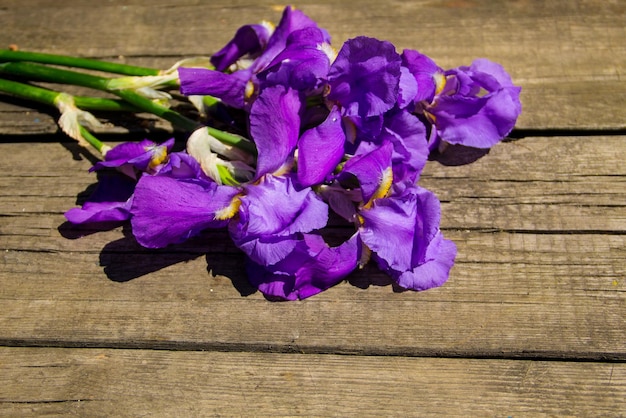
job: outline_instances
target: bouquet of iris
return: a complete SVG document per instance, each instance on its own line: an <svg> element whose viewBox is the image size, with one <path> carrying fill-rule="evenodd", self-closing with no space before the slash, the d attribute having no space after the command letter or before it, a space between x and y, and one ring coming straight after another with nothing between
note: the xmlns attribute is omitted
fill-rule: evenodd
<svg viewBox="0 0 626 418"><path fill-rule="evenodd" d="M456 244L444 238L440 229L440 203L435 194L419 185L420 174L428 159L447 157L466 148L487 150L511 132L521 111L520 90L500 65L481 58L469 65L444 70L429 57L413 49L400 52L389 42L363 36L345 41L338 50L331 46L330 35L302 12L287 6L277 26L266 22L242 26L222 49L207 59L188 59L165 71L77 58L15 51L0 51L0 91L54 105L61 111L60 126L69 135L103 154L92 170L116 170L117 176L103 176L94 194L79 208L70 209L64 216L73 224L130 223L136 241L146 248L160 248L183 242L209 228L226 228L235 246L245 253L248 280L270 300L305 299L331 287L368 263L375 263L399 288L419 291L442 285L448 278L456 256ZM112 148L97 140L92 131L99 122L89 111L95 109L151 112L188 133L184 151L173 152L174 138L161 143L148 140L122 143ZM114 93L118 99L73 96L24 82L22 79L74 84ZM192 119L166 106L174 88L198 107L201 118ZM330 246L325 236L328 224L339 219L352 227L343 241ZM123 74L112 78L57 68L61 65Z"/></svg>

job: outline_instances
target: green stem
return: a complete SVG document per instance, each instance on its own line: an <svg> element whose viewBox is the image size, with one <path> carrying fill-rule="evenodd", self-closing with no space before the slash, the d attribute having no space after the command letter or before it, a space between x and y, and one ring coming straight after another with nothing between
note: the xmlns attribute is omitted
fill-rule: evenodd
<svg viewBox="0 0 626 418"><path fill-rule="evenodd" d="M34 101L45 104L55 106L54 102L59 94L59 92L27 84L17 82L0 78L0 91L25 99ZM122 100L103 98L80 96L73 96L76 106L81 109L86 110L115 111L138 111L135 107Z"/></svg>
<svg viewBox="0 0 626 418"><path fill-rule="evenodd" d="M82 126L79 126L80 131L83 138L91 145L104 155L103 149L105 145L99 140L90 133L87 129Z"/></svg>
<svg viewBox="0 0 626 418"><path fill-rule="evenodd" d="M52 106L57 107L56 101L62 93L26 84L0 78L0 91L25 99ZM104 144L83 127L81 125L79 128L84 139L91 145L99 151L102 152ZM93 108L97 106L100 110L104 107L110 107L112 100L108 99L88 98L92 102Z"/></svg>
<svg viewBox="0 0 626 418"><path fill-rule="evenodd" d="M0 64L0 73L4 73L48 82L70 84L106 91L119 97L139 109L158 116L170 122L175 126L190 132L202 126L197 122L184 116L179 113L146 98L131 90L118 90L108 89L109 78L97 76L25 62L9 62ZM228 133L211 127L207 127L210 134L220 141L234 146L255 155L257 151L253 143L238 135Z"/></svg>
<svg viewBox="0 0 626 418"><path fill-rule="evenodd" d="M0 73L9 74L35 80L57 83L76 85L101 90L106 90L107 78L68 70L60 69L32 63L24 62L7 62L0 64Z"/></svg>
<svg viewBox="0 0 626 418"><path fill-rule="evenodd" d="M123 100L82 96L73 96L76 106L81 109L91 111L107 111L139 112L139 109Z"/></svg>
<svg viewBox="0 0 626 418"><path fill-rule="evenodd" d="M60 55L22 51L0 50L0 61L26 61L88 69L132 76L146 76L159 75L160 71L156 69L109 62L92 59Z"/></svg>
<svg viewBox="0 0 626 418"><path fill-rule="evenodd" d="M42 88L0 78L0 91L11 94L11 95L41 103L54 106L54 101L60 93Z"/></svg>
<svg viewBox="0 0 626 418"><path fill-rule="evenodd" d="M175 126L187 131L192 131L200 127L200 123L184 116L177 112L150 100L140 95L132 90L115 90L109 92L120 97L129 103L142 110L158 116L170 122Z"/></svg>
<svg viewBox="0 0 626 418"><path fill-rule="evenodd" d="M154 114L172 123L173 125L186 130L194 130L200 126L200 124L164 106L158 104L142 96L131 90L113 90L108 88L109 78L92 75L25 62L9 62L0 64L0 73L4 73L54 83L72 84L108 92L120 97L141 110Z"/></svg>

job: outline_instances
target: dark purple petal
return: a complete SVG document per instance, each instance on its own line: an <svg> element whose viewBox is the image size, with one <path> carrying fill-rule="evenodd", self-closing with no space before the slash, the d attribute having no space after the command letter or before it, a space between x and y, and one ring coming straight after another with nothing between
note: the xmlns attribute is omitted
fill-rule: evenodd
<svg viewBox="0 0 626 418"><path fill-rule="evenodd" d="M440 139L448 143L478 148L490 148L511 132L521 111L521 104L519 97L521 88L513 85L510 77L500 65L484 59L474 61L471 67L460 67L447 72L449 81L452 87L447 86L441 96L436 99L429 111L434 116L435 124Z"/></svg>
<svg viewBox="0 0 626 418"><path fill-rule="evenodd" d="M185 152L177 152L170 154L168 161L161 169L158 174L160 176L166 176L181 179L200 179L209 180L204 174L198 161L190 155Z"/></svg>
<svg viewBox="0 0 626 418"><path fill-rule="evenodd" d="M93 193L81 208L73 208L66 212L65 216L68 221L74 224L78 224L108 222L121 222L129 219L133 192L135 188L136 181L122 174L113 172L101 175L98 183Z"/></svg>
<svg viewBox="0 0 626 418"><path fill-rule="evenodd" d="M397 277L397 281L398 285L406 289L420 291L443 285L449 277L450 270L453 266L456 255L456 245L452 241L444 239L442 234L438 233L428 245L424 261L411 270L400 273Z"/></svg>
<svg viewBox="0 0 626 418"><path fill-rule="evenodd" d="M216 70L222 72L244 55L253 55L258 54L266 47L270 34L268 27L259 24L241 26L237 31L233 39L226 44L221 50L211 56L211 62L215 67Z"/></svg>
<svg viewBox="0 0 626 418"><path fill-rule="evenodd" d="M397 101L397 106L401 109L407 108L410 104L414 103L416 97L418 93L418 84L416 79L406 67L401 67L401 74L399 84L399 93Z"/></svg>
<svg viewBox="0 0 626 418"><path fill-rule="evenodd" d="M285 49L289 36L296 31L310 27L317 28L317 24L302 12L287 5L283 12L282 18L268 41L267 47L261 56L253 63L251 69L255 74L263 70L274 60L277 55ZM326 32L321 30L327 43L330 43L330 38Z"/></svg>
<svg viewBox="0 0 626 418"><path fill-rule="evenodd" d="M325 226L328 219L328 206L310 189L296 190L290 177L276 177L268 175L257 184L250 184L245 189L245 195L240 198L239 216L238 221L230 224L229 229L232 238L236 245L241 249L257 263L265 265L275 264L291 252L296 243L296 234L310 232Z"/></svg>
<svg viewBox="0 0 626 418"><path fill-rule="evenodd" d="M443 82L443 77L444 71L429 57L415 50L405 49L402 54L402 66L408 69L415 79L417 83L417 93L414 98L415 102L426 101L431 102L433 99L438 86L437 79Z"/></svg>
<svg viewBox="0 0 626 418"><path fill-rule="evenodd" d="M291 157L299 137L300 123L299 113L302 105L297 91L280 86L273 86L262 90L259 96L253 103L250 110L250 132L258 150L257 169L257 179L268 173L273 173L285 165Z"/></svg>
<svg viewBox="0 0 626 418"><path fill-rule="evenodd" d="M208 228L217 228L226 226L227 220L216 219L216 214L231 206L233 200L240 191L228 186L219 186L211 182L200 180L181 180L165 176L142 176L136 187L132 207L132 215L131 223L134 236L141 245L148 248L160 248L168 245L182 242Z"/></svg>
<svg viewBox="0 0 626 418"><path fill-rule="evenodd" d="M300 184L305 187L320 183L334 170L343 157L344 151L345 134L342 125L341 116L337 108L333 108L324 122L316 127L308 130L301 136L298 142L298 161L297 174Z"/></svg>
<svg viewBox="0 0 626 418"><path fill-rule="evenodd" d="M397 185L396 193L388 198L376 200L371 208L361 212L363 223L359 230L360 236L364 243L372 250L380 268L384 270L404 288L415 290L422 290L439 285L446 281L455 258L456 248L452 242L444 240L439 229L440 213L440 203L432 192L411 184Z"/></svg>
<svg viewBox="0 0 626 418"><path fill-rule="evenodd" d="M338 177L340 181L348 180L347 173L356 177L360 185L364 202L368 202L372 198L383 188L387 189L390 184L390 178L391 158L393 150L393 145L389 142L385 142L383 145L375 147L369 152L365 154L355 156L348 160Z"/></svg>
<svg viewBox="0 0 626 418"><path fill-rule="evenodd" d="M375 140L381 133L384 126L385 116L382 114L365 118L357 116L344 116L343 120L346 130L346 135L349 142L354 145L352 150L347 143L347 153L354 153L356 149L360 146L362 141L369 142L375 141Z"/></svg>
<svg viewBox="0 0 626 418"><path fill-rule="evenodd" d="M250 260L247 266L249 281L254 285L267 297L274 299L295 300L308 298L337 284L356 268L360 255L360 247L357 233L349 240L337 247L329 247L321 236L306 234L303 239L299 240L291 253L274 266L268 267L256 264Z"/></svg>
<svg viewBox="0 0 626 418"><path fill-rule="evenodd" d="M347 41L340 50L336 59L331 66L328 76L330 91L327 97L330 101L339 103L343 107L344 115L366 117L379 115L390 109L396 104L399 88L401 59L392 43L362 36Z"/></svg>
<svg viewBox="0 0 626 418"><path fill-rule="evenodd" d="M96 171L105 168L115 168L132 178L136 179L138 172L152 172L166 160L167 155L174 145L175 138L172 138L160 144L146 139L139 142L128 142L117 145L106 153L104 161L97 162L89 171Z"/></svg>
<svg viewBox="0 0 626 418"><path fill-rule="evenodd" d="M201 68L179 68L178 71L181 86L180 90L183 95L209 95L220 99L226 104L235 108L243 108L245 100L246 87L251 78L252 74L250 70L241 70L228 74L217 71Z"/></svg>
<svg viewBox="0 0 626 418"><path fill-rule="evenodd" d="M428 145L426 137L426 128L416 115L411 114L407 111L392 111L385 116L385 127L379 138L385 141L390 141L393 145L393 153L392 157L394 180L396 183L406 181L415 183L419 178L419 176L426 163L429 153Z"/></svg>
<svg viewBox="0 0 626 418"><path fill-rule="evenodd" d="M258 77L262 86L269 86L279 84L299 90L306 90L318 88L326 77L330 66L330 60L321 47L325 43L324 33L318 27L309 27L295 31L289 35L285 49L278 54L263 72L259 73Z"/></svg>

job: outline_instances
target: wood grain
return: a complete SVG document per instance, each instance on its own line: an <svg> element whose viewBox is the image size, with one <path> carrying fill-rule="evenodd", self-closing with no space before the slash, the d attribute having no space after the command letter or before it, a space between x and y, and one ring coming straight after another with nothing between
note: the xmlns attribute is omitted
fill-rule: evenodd
<svg viewBox="0 0 626 418"><path fill-rule="evenodd" d="M446 68L469 64L473 58L486 57L502 63L521 87L524 110L512 138L470 165L428 164L420 181L442 200L442 229L460 250L449 281L443 287L420 293L398 292L376 268L360 270L327 292L298 303L269 303L246 282L242 256L223 231L209 231L184 244L157 251L140 248L122 226L101 232L65 224L63 212L85 200L98 177L87 172L96 159L57 132L56 111L0 95L0 415L7 416L440 416L623 416L626 409L626 160L625 5L616 1L510 1L436 0L339 2L335 0L303 0L296 5L330 31L336 45L353 36L366 35L390 40L399 48L420 49ZM113 0L102 2L25 0L0 4L0 47L17 44L21 49L93 57L166 69L181 57L210 54L223 45L240 25L265 19L277 21L282 7L269 1ZM131 138L183 136L153 117L124 118L99 113L101 120L121 126L101 133L111 144ZM334 223L328 234L334 240L350 231Z"/></svg>
<svg viewBox="0 0 626 418"><path fill-rule="evenodd" d="M126 416L150 415L163 416L438 416L591 416L622 417L626 395L626 365L622 364L389 357L320 355L150 351L138 350L0 348L0 413L9 416L39 415Z"/></svg>
<svg viewBox="0 0 626 418"><path fill-rule="evenodd" d="M25 162L16 166L7 159L0 160L2 191L0 229L5 250L2 297L8 315L2 320L0 339L11 345L46 345L187 348L269 351L292 351L296 345L307 352L504 357L623 359L626 355L624 287L625 265L625 200L622 137L569 137L561 138L529 138L496 146L490 154L470 165L449 168L431 161L421 181L444 198L442 228L459 246L459 255L451 279L443 288L421 293L394 293L390 286L374 286L387 280L374 268L355 273L348 282L308 301L295 304L268 304L259 294L246 295L253 291L246 284L241 255L223 231L213 231L182 245L159 251L142 249L119 228L95 234L65 225L61 212L74 205L76 197L95 176L87 173L89 160L69 158L78 148L59 144L5 144L6 154Z"/></svg>
<svg viewBox="0 0 626 418"><path fill-rule="evenodd" d="M626 12L620 3L591 1L553 1L548 5L540 1L498 2L474 1L388 1L383 8L377 0L358 1L358 7L346 2L303 0L296 5L328 30L337 46L351 37L364 35L392 41L400 51L405 48L417 49L431 56L444 68L469 65L474 58L485 57L500 63L511 73L514 81L523 87L522 100L524 110L516 127L523 129L593 129L622 130L626 128L622 111L626 102L626 85L623 80L626 53L624 20ZM22 49L100 58L167 68L182 57L211 54L227 42L241 25L266 20L278 22L281 7L267 0L204 3L195 1L167 2L102 2L95 4L76 2L24 1L4 8L0 14L0 46L17 45ZM52 119L45 113L22 107L0 106L0 134L57 131Z"/></svg>

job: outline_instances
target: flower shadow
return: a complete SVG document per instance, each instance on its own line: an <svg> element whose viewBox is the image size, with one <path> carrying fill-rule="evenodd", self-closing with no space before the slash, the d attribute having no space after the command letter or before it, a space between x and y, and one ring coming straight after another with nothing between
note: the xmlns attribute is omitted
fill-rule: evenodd
<svg viewBox="0 0 626 418"><path fill-rule="evenodd" d="M391 277L381 271L374 265L370 262L362 268L352 273L347 280L352 286L365 290L372 286L382 287L385 286L392 286L392 290L398 294L407 290L399 287Z"/></svg>
<svg viewBox="0 0 626 418"><path fill-rule="evenodd" d="M233 286L243 298L249 296L257 292L257 288L250 284L248 280L245 268L245 255L238 250L228 254L212 252L206 252L205 257L207 264L207 271L209 275L216 276L222 276L230 280Z"/></svg>
<svg viewBox="0 0 626 418"><path fill-rule="evenodd" d="M113 241L105 245L100 252L99 264L104 268L104 272L110 280L117 282L126 282L154 272L169 266L194 259L200 256L201 252L193 250L188 245L181 248L174 246L163 249L147 249L138 244L130 232L130 228L125 227L123 231L124 233L124 238Z"/></svg>
<svg viewBox="0 0 626 418"><path fill-rule="evenodd" d="M488 154L490 150L488 149L480 149L456 144L447 146L443 152L433 151L429 159L434 160L445 166L457 166L469 164L474 162Z"/></svg>

